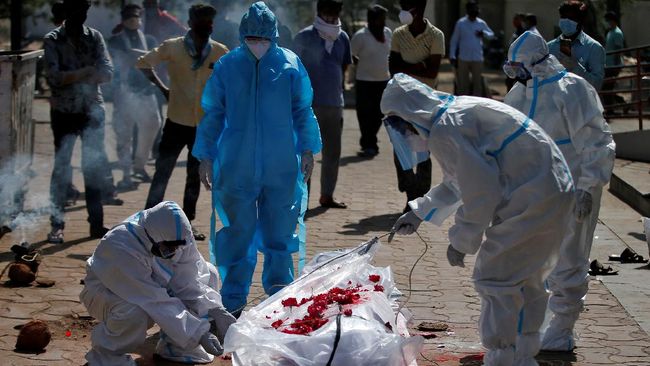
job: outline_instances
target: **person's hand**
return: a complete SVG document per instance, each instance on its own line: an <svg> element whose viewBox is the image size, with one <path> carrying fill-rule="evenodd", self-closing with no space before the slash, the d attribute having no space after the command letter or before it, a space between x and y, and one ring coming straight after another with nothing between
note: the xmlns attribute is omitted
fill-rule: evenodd
<svg viewBox="0 0 650 366"><path fill-rule="evenodd" d="M455 59L450 58L450 62L453 67L456 68L458 67L458 63L457 59L453 58Z"/></svg>
<svg viewBox="0 0 650 366"><path fill-rule="evenodd" d="M205 351L215 356L220 356L224 350L221 344L218 339L215 335L208 331L201 338L199 344L203 347Z"/></svg>
<svg viewBox="0 0 650 366"><path fill-rule="evenodd" d="M574 214L578 222L581 222L590 215L592 211L593 201L592 195L588 192L583 190L577 190L576 195L576 202L574 210Z"/></svg>
<svg viewBox="0 0 650 366"><path fill-rule="evenodd" d="M213 177L213 161L208 159L204 159L200 161L199 172L200 179L204 186L207 190L211 190L211 185Z"/></svg>
<svg viewBox="0 0 650 366"><path fill-rule="evenodd" d="M91 66L87 66L77 70L77 80L82 81L88 81L95 75L96 71L95 67Z"/></svg>
<svg viewBox="0 0 650 366"><path fill-rule="evenodd" d="M226 310L223 306L219 306L208 311L208 314L213 320L217 330L218 339L223 339L228 329L236 320L232 314Z"/></svg>
<svg viewBox="0 0 650 366"><path fill-rule="evenodd" d="M303 175L304 179L305 183L306 182L310 179L313 169L314 165L314 161L313 154L310 150L306 150L308 151L303 152L301 158L301 171Z"/></svg>
<svg viewBox="0 0 650 366"><path fill-rule="evenodd" d="M465 254L457 250L451 245L449 245L447 249L447 257L448 261L451 266L456 266L464 268L465 266L464 262Z"/></svg>
<svg viewBox="0 0 650 366"><path fill-rule="evenodd" d="M422 221L414 212L410 211L398 218L390 231L402 235L410 235L414 233L418 228Z"/></svg>
<svg viewBox="0 0 650 366"><path fill-rule="evenodd" d="M481 30L477 30L475 33L476 36L480 38L482 38L484 34L485 33Z"/></svg>

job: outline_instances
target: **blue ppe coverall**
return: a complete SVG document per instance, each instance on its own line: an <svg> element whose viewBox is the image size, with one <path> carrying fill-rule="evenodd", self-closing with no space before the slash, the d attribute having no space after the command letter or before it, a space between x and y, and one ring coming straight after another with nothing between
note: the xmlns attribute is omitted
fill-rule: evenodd
<svg viewBox="0 0 650 366"><path fill-rule="evenodd" d="M224 56L215 64L213 72L204 90L202 105L205 114L198 128L193 155L200 160L213 160L212 198L213 202L210 248L211 259L217 266L223 282L221 290L224 305L231 313L237 313L245 307L259 251L264 254L263 285L266 293L271 295L294 280L292 253L299 252L300 264L305 260L305 233L303 219L307 204L307 187L300 169L302 152L318 153L322 146L319 128L311 107L313 92L308 75L298 56L289 50L277 46L278 35L276 17L262 1L250 6L240 22L240 37L241 45ZM270 39L271 47L258 61L243 41L248 36ZM215 233L216 213L224 227Z"/></svg>

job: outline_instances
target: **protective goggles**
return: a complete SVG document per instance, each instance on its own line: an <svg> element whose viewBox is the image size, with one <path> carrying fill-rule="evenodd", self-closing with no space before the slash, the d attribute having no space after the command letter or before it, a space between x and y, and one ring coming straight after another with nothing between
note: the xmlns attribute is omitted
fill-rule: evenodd
<svg viewBox="0 0 650 366"><path fill-rule="evenodd" d="M384 124L392 144L397 157L403 170L412 170L420 163L429 159L429 152L426 139L422 138L412 124L397 116L389 116L384 119Z"/></svg>
<svg viewBox="0 0 650 366"><path fill-rule="evenodd" d="M145 228L144 231L148 239L153 245L151 249L152 254L156 256L160 257L164 259L168 259L172 258L175 254L179 246L186 245L186 240L182 240L166 241L156 242L149 234Z"/></svg>
<svg viewBox="0 0 650 366"><path fill-rule="evenodd" d="M514 61L506 61L503 66L503 71L509 78L514 79L527 79L531 77L530 72L526 68L523 63Z"/></svg>

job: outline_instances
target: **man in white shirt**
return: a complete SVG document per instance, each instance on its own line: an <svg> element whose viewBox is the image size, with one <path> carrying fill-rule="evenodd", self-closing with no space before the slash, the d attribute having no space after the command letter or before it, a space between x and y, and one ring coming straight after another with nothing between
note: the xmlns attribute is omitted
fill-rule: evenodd
<svg viewBox="0 0 650 366"><path fill-rule="evenodd" d="M451 62L456 68L456 95L466 95L483 96L483 83L482 78L483 56L483 37L492 38L494 34L485 21L478 17L480 10L478 4L475 0L470 0L466 5L467 15L457 21L450 42L450 50L449 57Z"/></svg>
<svg viewBox="0 0 650 366"><path fill-rule="evenodd" d="M390 52L392 33L385 25L387 9L379 5L369 5L367 12L368 25L355 33L351 41L352 58L356 66L356 104L357 114L361 136L360 142L361 150L357 156L371 158L378 154L377 133L381 127L383 115L380 109L381 98L390 76L388 64L388 59Z"/></svg>

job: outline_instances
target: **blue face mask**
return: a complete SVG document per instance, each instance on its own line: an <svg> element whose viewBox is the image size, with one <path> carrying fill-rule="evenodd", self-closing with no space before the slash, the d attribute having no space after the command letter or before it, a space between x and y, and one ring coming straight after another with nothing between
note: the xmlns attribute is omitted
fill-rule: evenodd
<svg viewBox="0 0 650 366"><path fill-rule="evenodd" d="M561 31L564 36L570 36L576 33L578 29L578 23L572 20L565 18L561 18L559 21L558 25Z"/></svg>

